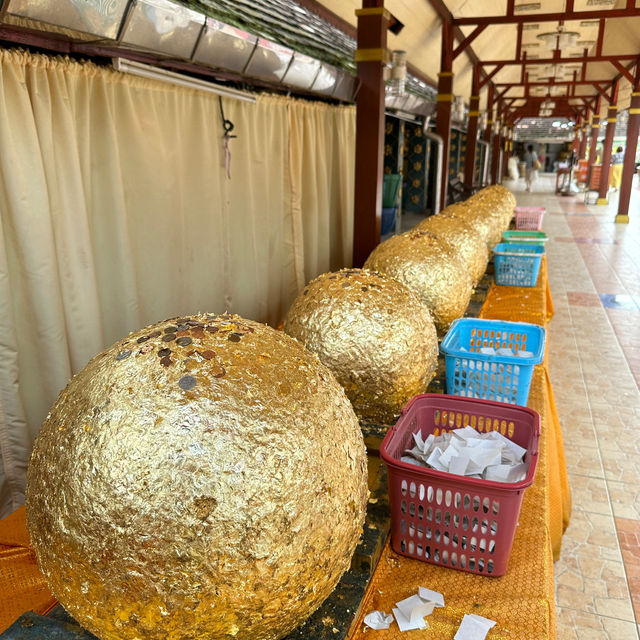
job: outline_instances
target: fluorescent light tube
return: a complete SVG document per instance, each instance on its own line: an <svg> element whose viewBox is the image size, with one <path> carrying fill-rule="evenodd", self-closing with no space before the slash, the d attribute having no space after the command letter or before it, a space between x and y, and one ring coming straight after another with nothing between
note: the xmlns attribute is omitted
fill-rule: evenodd
<svg viewBox="0 0 640 640"><path fill-rule="evenodd" d="M256 97L252 94L177 73L172 72L164 69L129 60L122 58L113 58L112 63L115 70L126 73L171 84L199 90L225 97L237 99L250 102L256 102Z"/></svg>

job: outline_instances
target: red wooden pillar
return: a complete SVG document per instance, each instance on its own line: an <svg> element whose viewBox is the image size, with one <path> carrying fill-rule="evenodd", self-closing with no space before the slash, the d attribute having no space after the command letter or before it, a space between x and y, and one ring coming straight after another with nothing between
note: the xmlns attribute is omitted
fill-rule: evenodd
<svg viewBox="0 0 640 640"><path fill-rule="evenodd" d="M584 159L586 154L587 136L588 123L589 117L588 116L586 120L582 119L581 133L581 137L578 154L578 159Z"/></svg>
<svg viewBox="0 0 640 640"><path fill-rule="evenodd" d="M454 34L453 26L447 20L443 20L442 28L441 57L440 71L438 75L438 88L435 132L443 139L442 157L443 161L441 191L441 209L446 208L447 198L447 192L449 173L448 169L449 163L451 127L451 113L453 97L453 56Z"/></svg>
<svg viewBox="0 0 640 640"><path fill-rule="evenodd" d="M631 96L631 101L629 111L629 116L626 139L626 144L619 200L618 212L615 219L617 223L629 223L629 207L633 177L635 169L635 157L640 127L640 63L637 68L636 75L637 81Z"/></svg>
<svg viewBox="0 0 640 640"><path fill-rule="evenodd" d="M512 143L511 136L512 138L511 128L509 124L505 124L504 127L503 150L502 165L502 173L501 173L503 180L508 174L508 160L511 153Z"/></svg>
<svg viewBox="0 0 640 640"><path fill-rule="evenodd" d="M357 49L355 53L360 84L356 106L355 194L354 217L353 266L362 266L370 253L380 241L382 197L385 93L383 69L388 60L387 41L387 29L391 14L383 7L383 0L363 0L363 8L355 12L358 17Z"/></svg>
<svg viewBox="0 0 640 640"><path fill-rule="evenodd" d="M607 120L607 125L603 149L602 166L599 193L597 204L608 204L607 195L609 188L609 175L613 142L617 118L617 102L619 82L615 82L612 88L608 107Z"/></svg>
<svg viewBox="0 0 640 640"><path fill-rule="evenodd" d="M495 89L494 85L490 84L487 93L487 115L488 113L487 125L484 132L484 139L489 145L489 149L491 149L491 156L493 156L493 141L494 131L493 133L494 101ZM490 166L488 173L488 182L493 184L493 175Z"/></svg>
<svg viewBox="0 0 640 640"><path fill-rule="evenodd" d="M571 149L577 158L579 153L580 143L580 134L582 126L582 117L576 123L574 130L574 138L572 142Z"/></svg>
<svg viewBox="0 0 640 640"><path fill-rule="evenodd" d="M600 115L601 107L601 99L600 95L597 99L596 106L593 117L591 128L591 135L588 160L588 166L595 164L597 143L601 121Z"/></svg>
<svg viewBox="0 0 640 640"><path fill-rule="evenodd" d="M479 107L479 80L480 66L476 63L473 68L472 89L472 94L470 97L470 103L469 120L467 130L465 168L465 183L472 186L474 177L477 142Z"/></svg>
<svg viewBox="0 0 640 640"><path fill-rule="evenodd" d="M494 122L495 129L493 139L492 162L491 172L492 180L492 184L498 184L499 180L499 173L502 138L502 123L500 115L496 114Z"/></svg>

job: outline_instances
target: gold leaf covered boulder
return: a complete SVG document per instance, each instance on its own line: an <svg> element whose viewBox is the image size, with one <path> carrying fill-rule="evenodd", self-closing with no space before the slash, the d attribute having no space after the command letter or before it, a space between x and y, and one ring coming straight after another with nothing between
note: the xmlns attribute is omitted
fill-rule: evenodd
<svg viewBox="0 0 640 640"><path fill-rule="evenodd" d="M413 228L418 231L429 231L450 244L457 250L469 269L474 285L481 279L485 272L489 258L489 254L485 238L469 223L460 218L435 215L426 218Z"/></svg>
<svg viewBox="0 0 640 640"><path fill-rule="evenodd" d="M393 236L376 247L367 259L363 267L386 274L406 285L432 312L438 332L442 334L446 332L453 321L463 315L469 303L472 292L472 279L466 264L460 255L452 246L431 233L419 230Z"/></svg>
<svg viewBox="0 0 640 640"><path fill-rule="evenodd" d="M84 627L103 640L150 640L201 639L276 640L298 626L324 601L348 566L361 532L368 494L365 447L357 419L340 385L318 358L284 333L235 316L195 315L157 324L133 333L96 356L63 390L40 430L28 471L27 524L39 564L55 596Z"/></svg>
<svg viewBox="0 0 640 640"><path fill-rule="evenodd" d="M478 208L472 209L466 201L447 206L438 216L447 219L454 219L466 228L480 236L484 240L488 252L496 244L492 242L495 236L495 226L492 220L487 216L478 214Z"/></svg>
<svg viewBox="0 0 640 640"><path fill-rule="evenodd" d="M353 404L355 412L362 420L387 424L393 423L408 400L418 393L423 393L434 374L437 363L438 350L436 330L430 312L407 287L387 276L361 269L346 269L338 272L323 274L308 284L291 306L284 323L284 330L318 355L320 359L335 375Z"/></svg>

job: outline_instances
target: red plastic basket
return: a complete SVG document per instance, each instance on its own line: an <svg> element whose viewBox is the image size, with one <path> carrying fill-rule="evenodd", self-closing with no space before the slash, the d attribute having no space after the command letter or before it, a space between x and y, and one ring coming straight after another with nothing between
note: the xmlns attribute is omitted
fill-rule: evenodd
<svg viewBox="0 0 640 640"><path fill-rule="evenodd" d="M415 397L405 406L397 423L386 435L379 453L387 465L390 497L392 547L397 553L431 563L477 574L496 577L505 574L517 524L524 491L533 481L537 464L540 429L540 416L529 408L490 401L438 394L423 394ZM526 479L517 483L503 483L460 476L403 462L399 459L413 446L413 434L419 430L425 440L431 432L436 435L468 425L481 432L498 431L527 450L523 461L530 463Z"/></svg>
<svg viewBox="0 0 640 640"><path fill-rule="evenodd" d="M546 209L543 207L523 207L515 207L514 211L515 215L515 225L517 230L532 230L537 231L541 230L543 219Z"/></svg>

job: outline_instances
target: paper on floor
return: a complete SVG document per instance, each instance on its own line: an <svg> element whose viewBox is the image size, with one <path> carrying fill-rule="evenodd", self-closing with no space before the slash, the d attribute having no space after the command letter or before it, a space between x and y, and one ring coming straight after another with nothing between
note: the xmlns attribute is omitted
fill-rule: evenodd
<svg viewBox="0 0 640 640"><path fill-rule="evenodd" d="M393 608L393 614L401 632L417 629L425 629L429 626L424 617L430 615L435 607L444 607L444 598L442 594L423 587L419 587L418 593L396 603L396 608Z"/></svg>
<svg viewBox="0 0 640 640"><path fill-rule="evenodd" d="M426 616L431 615L436 603L424 601L419 595L413 595L406 599L396 603L397 607L404 616L406 618L412 623L416 622L418 619L422 619Z"/></svg>
<svg viewBox="0 0 640 640"><path fill-rule="evenodd" d="M364 619L364 624L375 630L389 629L390 625L393 620L393 615L389 614L379 611L375 610L367 614Z"/></svg>
<svg viewBox="0 0 640 640"><path fill-rule="evenodd" d="M472 614L465 614L461 623L454 637L454 640L484 640L492 627L495 626L496 622L478 615Z"/></svg>
<svg viewBox="0 0 640 640"><path fill-rule="evenodd" d="M432 602L436 608L440 608L444 607L444 596L440 593L423 587L419 587L418 594L420 598L428 602Z"/></svg>
<svg viewBox="0 0 640 640"><path fill-rule="evenodd" d="M399 628L401 632L407 631L415 629L424 629L428 628L428 624L423 618L418 618L413 622L408 618L397 608L393 608L393 614L395 618Z"/></svg>

